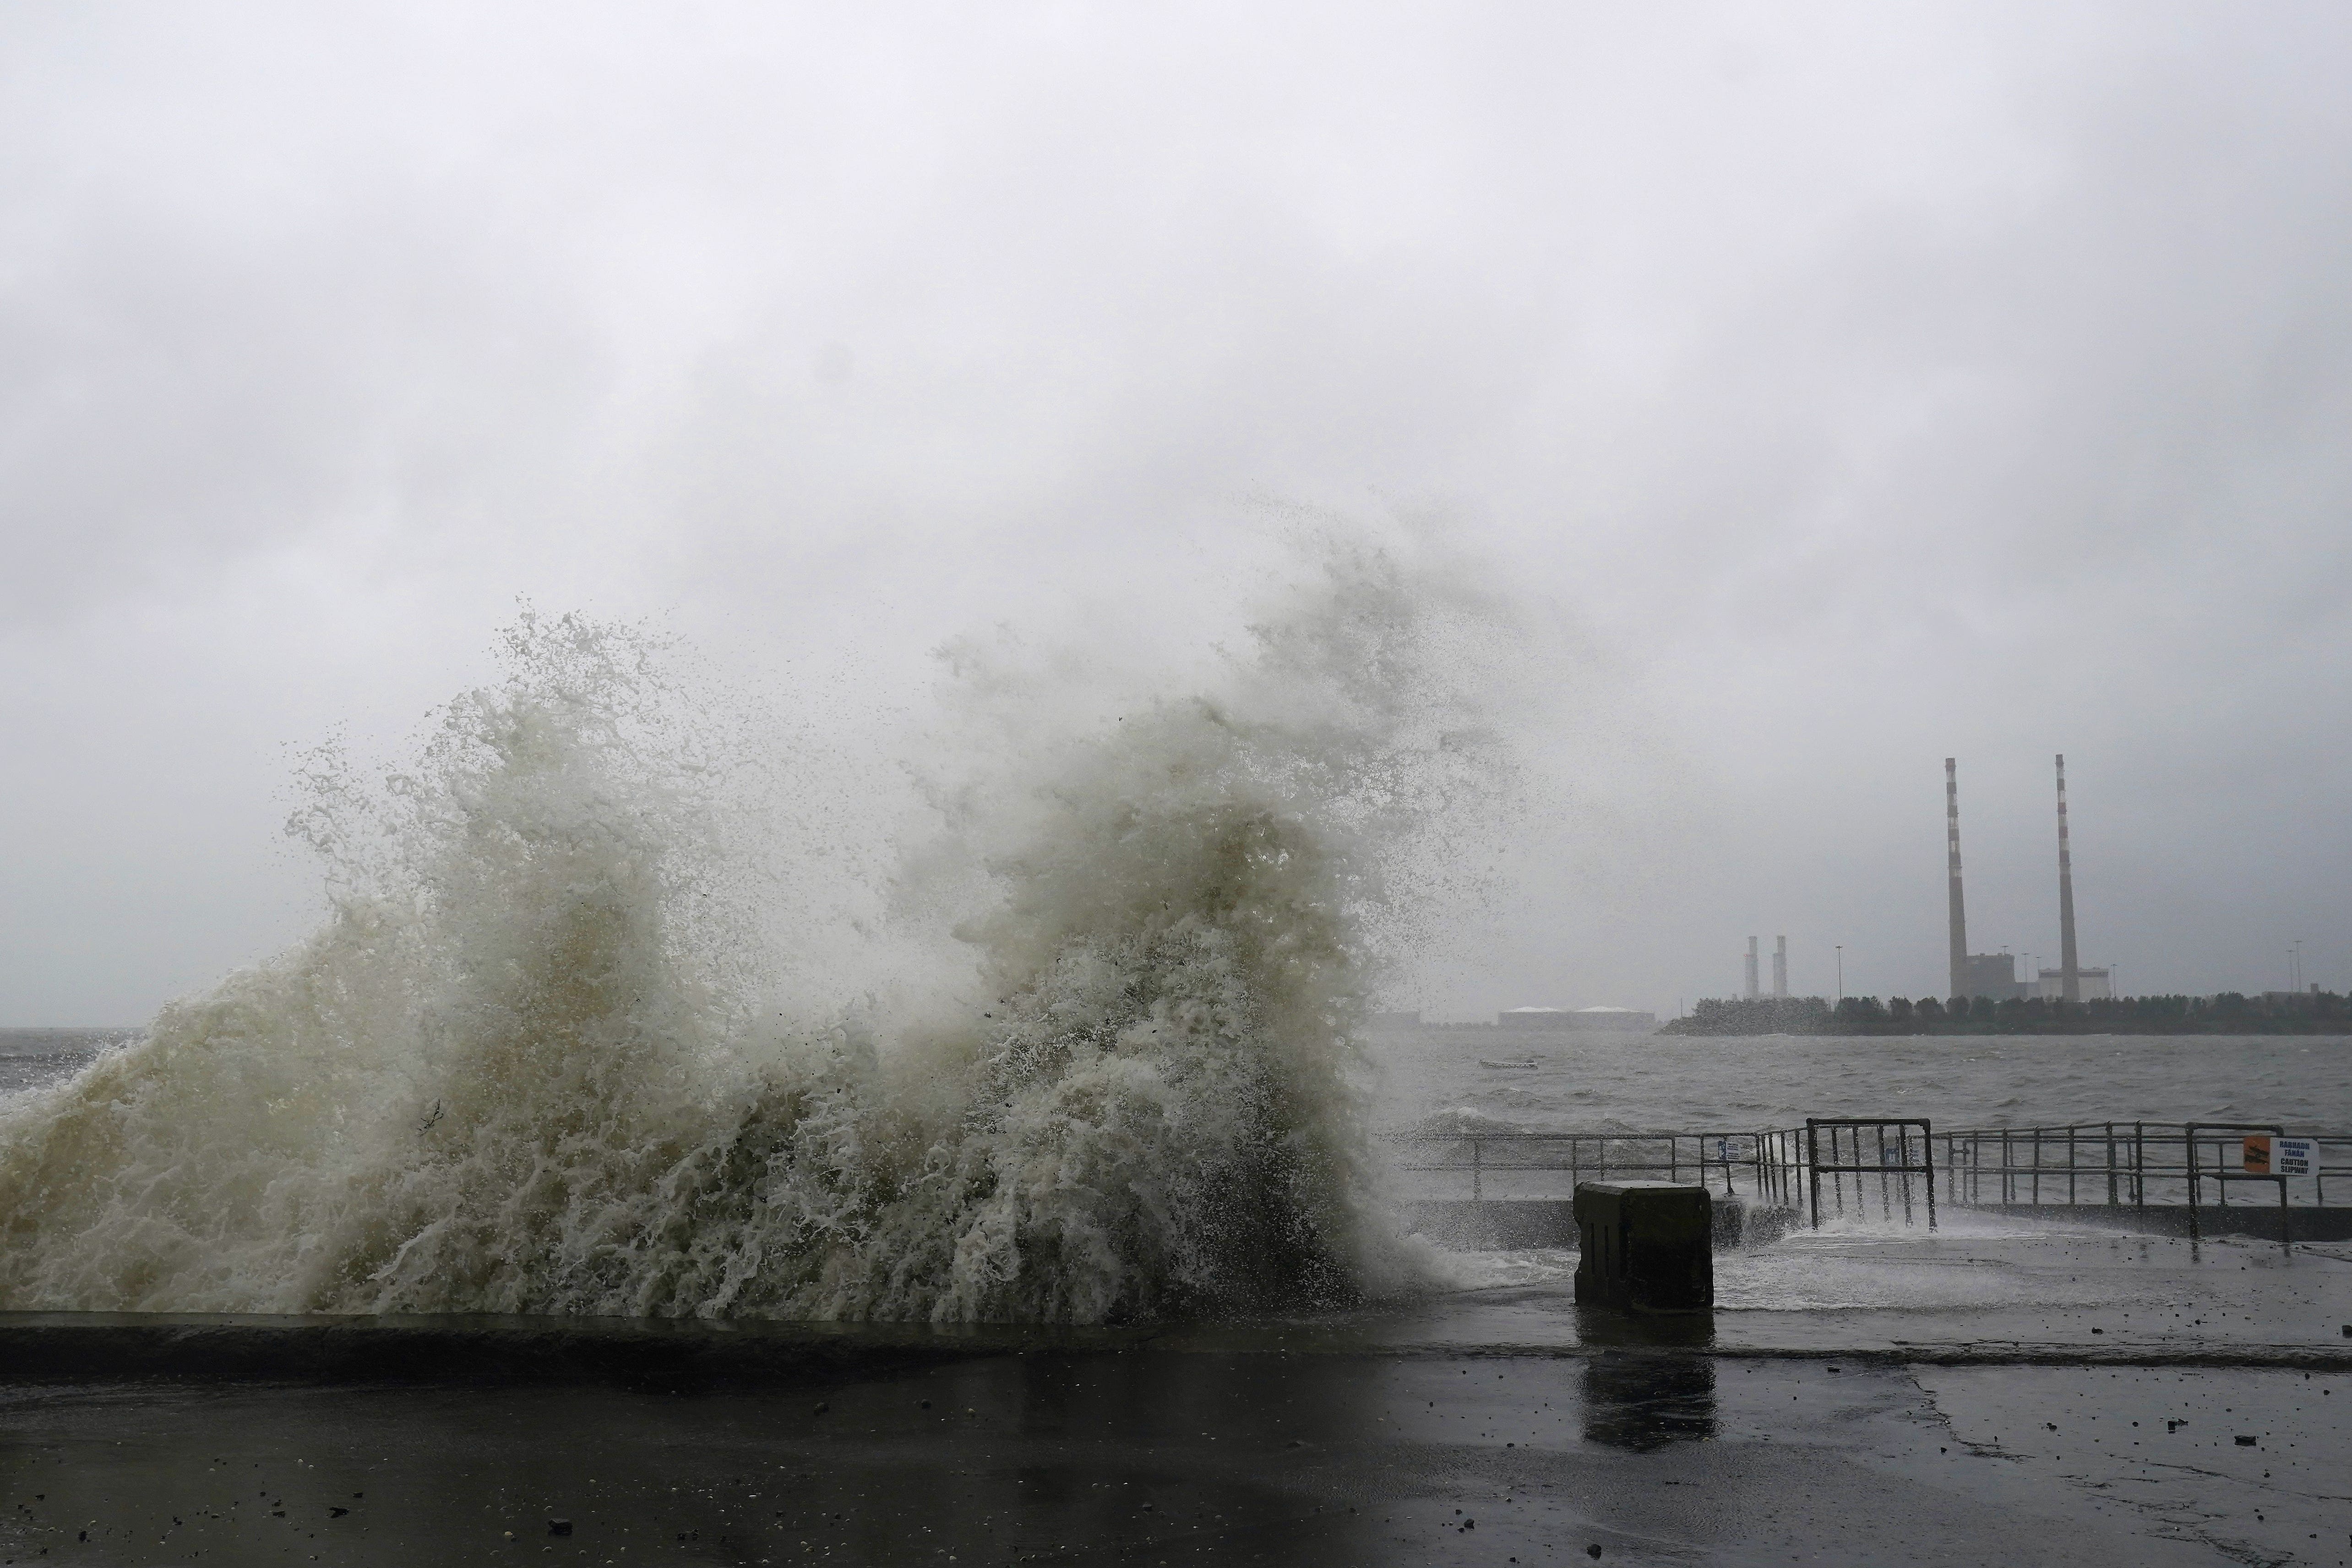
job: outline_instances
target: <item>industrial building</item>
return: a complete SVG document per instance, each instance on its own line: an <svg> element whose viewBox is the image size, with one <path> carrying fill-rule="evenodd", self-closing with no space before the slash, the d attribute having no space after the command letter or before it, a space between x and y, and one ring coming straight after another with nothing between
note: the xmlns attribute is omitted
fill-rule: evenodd
<svg viewBox="0 0 2352 1568"><path fill-rule="evenodd" d="M1958 805L1956 758L1947 757L1949 995L1958 998L1989 997L1999 1002L2030 995L2070 1002L2112 996L2112 975L2109 968L2084 968L2079 962L2072 872L2071 847L2063 754L2055 755L2056 801L2061 963L2057 969L2042 969L2032 984L2018 980L2014 955L1970 953L1968 949Z"/></svg>
<svg viewBox="0 0 2352 1568"><path fill-rule="evenodd" d="M2009 953L1968 955L1962 979L1956 984L1953 995L1971 998L1982 996L1998 1001L2017 998L2026 994L2026 986L2017 976L2015 956Z"/></svg>
<svg viewBox="0 0 2352 1568"><path fill-rule="evenodd" d="M2075 973L2077 986L2076 1000L2105 1000L2113 998L2111 970L2103 967L2078 967ZM2064 999L2064 969L2041 968L2032 994L2043 999Z"/></svg>

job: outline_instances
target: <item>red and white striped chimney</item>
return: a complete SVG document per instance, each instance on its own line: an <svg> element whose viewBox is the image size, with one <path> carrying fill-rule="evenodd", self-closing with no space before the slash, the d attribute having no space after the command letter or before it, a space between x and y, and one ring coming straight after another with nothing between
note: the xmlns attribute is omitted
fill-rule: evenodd
<svg viewBox="0 0 2352 1568"><path fill-rule="evenodd" d="M1968 994L1968 957L1957 797L1956 758L1946 758L1948 813L1948 911L1949 946L1949 996L1965 997Z"/></svg>
<svg viewBox="0 0 2352 1568"><path fill-rule="evenodd" d="M2068 1003L2080 1002L2080 983L2063 755L2056 753L2056 796L2057 807L2061 940L2062 998Z"/></svg>

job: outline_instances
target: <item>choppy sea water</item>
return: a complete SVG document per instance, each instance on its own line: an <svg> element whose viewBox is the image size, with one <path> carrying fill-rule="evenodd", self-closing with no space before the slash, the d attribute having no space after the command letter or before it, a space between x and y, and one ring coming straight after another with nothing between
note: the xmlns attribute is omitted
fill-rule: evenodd
<svg viewBox="0 0 2352 1568"><path fill-rule="evenodd" d="M130 1029L79 1028L0 1028L0 1098L61 1079L93 1060L108 1045L135 1038L140 1031Z"/></svg>
<svg viewBox="0 0 2352 1568"><path fill-rule="evenodd" d="M2046 1124L2087 1121L2272 1120L2308 1131L2352 1130L2352 1037L2232 1035L2229 1037L1692 1037L1611 1033L1508 1036L1491 1030L1384 1031L1370 1042L1377 1123L1383 1131L1406 1131L1437 1115L1462 1112L1525 1131L1747 1130L1798 1125L1807 1116L1906 1114L1957 1127ZM0 1097L59 1080L141 1033L133 1028L0 1028ZM1534 1068L1485 1067L1484 1061L1530 1061Z"/></svg>
<svg viewBox="0 0 2352 1568"><path fill-rule="evenodd" d="M1370 1046L1378 1070L1376 1120L1384 1130L1406 1131L1437 1116L1477 1118L1523 1131L1750 1131L1800 1125L1807 1116L1901 1115L1955 1128L2095 1121L2275 1121L2298 1131L2352 1131L2352 1040L2342 1037L1694 1037L1603 1032L1546 1034L1427 1028L1380 1034ZM1534 1068L1482 1066L1482 1062L1534 1061Z"/></svg>

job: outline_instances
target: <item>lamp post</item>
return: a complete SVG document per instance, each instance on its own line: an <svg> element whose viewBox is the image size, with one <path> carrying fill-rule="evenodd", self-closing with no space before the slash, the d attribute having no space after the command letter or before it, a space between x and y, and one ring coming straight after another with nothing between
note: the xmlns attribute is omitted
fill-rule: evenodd
<svg viewBox="0 0 2352 1568"><path fill-rule="evenodd" d="M1843 944L1834 944L1836 955L1836 998L1840 1003L1843 999Z"/></svg>

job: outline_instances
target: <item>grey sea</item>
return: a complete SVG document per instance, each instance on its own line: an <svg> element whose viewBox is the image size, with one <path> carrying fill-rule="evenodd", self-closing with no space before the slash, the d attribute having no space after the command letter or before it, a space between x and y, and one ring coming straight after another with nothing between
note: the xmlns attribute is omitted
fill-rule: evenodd
<svg viewBox="0 0 2352 1568"><path fill-rule="evenodd" d="M1385 1131L1430 1127L1538 1131L1748 1131L1794 1126L1809 1116L1905 1116L1957 1128L2095 1121L2267 1121L2298 1131L2352 1131L2352 1038L2304 1036L1724 1037L1702 1037L1605 1032L1545 1033L1432 1027L1380 1033L1370 1043L1378 1071L1376 1120Z"/></svg>
<svg viewBox="0 0 2352 1568"><path fill-rule="evenodd" d="M1684 1037L1603 1032L1548 1034L1434 1027L1378 1033L1370 1040L1375 1124L1384 1132L1491 1124L1496 1131L1747 1131L1800 1124L1807 1116L1923 1116L1956 1128L2095 1121L2253 1120L2282 1122L2297 1131L2352 1131L2352 1037L2297 1036L2049 1037ZM0 1098L58 1080L142 1033L136 1027L0 1028Z"/></svg>
<svg viewBox="0 0 2352 1568"><path fill-rule="evenodd" d="M107 1047L137 1038L141 1031L129 1028L18 1028L0 1029L0 1098L61 1079L96 1058Z"/></svg>

